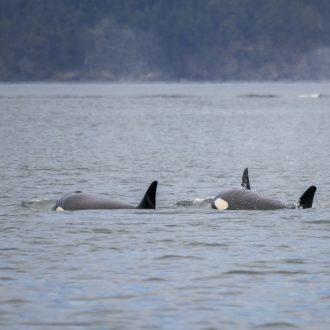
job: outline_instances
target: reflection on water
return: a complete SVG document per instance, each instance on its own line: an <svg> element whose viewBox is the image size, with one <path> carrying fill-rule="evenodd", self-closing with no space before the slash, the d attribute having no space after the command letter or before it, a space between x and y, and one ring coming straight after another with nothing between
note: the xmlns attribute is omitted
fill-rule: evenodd
<svg viewBox="0 0 330 330"><path fill-rule="evenodd" d="M112 329L328 329L330 322L329 260L330 224L329 161L330 99L325 97L298 97L302 95L329 95L329 84L278 84L143 84L139 85L111 84L14 84L0 85L1 188L0 193L0 327L6 329L75 329L79 328ZM314 208L307 210L250 211L224 212L210 209L211 200L220 190L239 186L244 167L249 167L252 189L264 195L285 201L295 201L308 186L313 184L318 187ZM62 194L76 190L107 195L133 203L149 183L158 179L157 210L96 210L69 212L53 212L49 209Z"/></svg>

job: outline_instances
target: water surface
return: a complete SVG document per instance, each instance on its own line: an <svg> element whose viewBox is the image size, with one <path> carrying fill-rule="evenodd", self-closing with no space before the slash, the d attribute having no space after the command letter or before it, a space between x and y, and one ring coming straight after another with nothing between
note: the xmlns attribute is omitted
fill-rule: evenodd
<svg viewBox="0 0 330 330"><path fill-rule="evenodd" d="M0 84L0 183L0 327L6 329L249 329L328 329L330 325L330 181L329 175L330 153L330 83L293 84L289 83L242 84ZM249 167L252 189L262 194L294 203L307 187L313 184L318 187L314 208L309 210L237 211L220 212L210 208L209 199L224 188L239 187L244 167ZM49 209L61 194L76 190L101 193L128 202L138 204L149 184L155 179L159 181L157 211L136 210L53 212Z"/></svg>

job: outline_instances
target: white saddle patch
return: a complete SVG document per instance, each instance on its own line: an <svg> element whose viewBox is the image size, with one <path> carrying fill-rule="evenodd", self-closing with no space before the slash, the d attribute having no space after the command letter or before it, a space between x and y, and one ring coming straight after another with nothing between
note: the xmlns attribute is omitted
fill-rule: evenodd
<svg viewBox="0 0 330 330"><path fill-rule="evenodd" d="M220 198L217 198L215 201L214 206L215 204L216 208L220 210L224 210L228 208L228 204L227 201L224 200Z"/></svg>

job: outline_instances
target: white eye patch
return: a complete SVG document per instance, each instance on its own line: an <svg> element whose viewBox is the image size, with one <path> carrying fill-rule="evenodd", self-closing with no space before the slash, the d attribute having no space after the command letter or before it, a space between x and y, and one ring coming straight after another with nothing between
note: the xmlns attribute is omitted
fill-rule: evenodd
<svg viewBox="0 0 330 330"><path fill-rule="evenodd" d="M216 207L216 208L220 210L224 210L228 208L228 203L224 200L220 198L217 198L214 203L214 204Z"/></svg>
<svg viewBox="0 0 330 330"><path fill-rule="evenodd" d="M56 211L63 211L65 210L61 207L59 205L56 209Z"/></svg>

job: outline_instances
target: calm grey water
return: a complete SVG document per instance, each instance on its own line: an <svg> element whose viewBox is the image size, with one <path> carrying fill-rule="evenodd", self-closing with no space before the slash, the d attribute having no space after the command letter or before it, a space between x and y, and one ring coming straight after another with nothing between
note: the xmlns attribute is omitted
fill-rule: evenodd
<svg viewBox="0 0 330 330"><path fill-rule="evenodd" d="M237 84L0 84L0 205L0 329L309 329L330 329L330 83L293 84L289 83ZM313 210L251 211L218 211L211 209L208 199L224 188L239 187L244 167L249 167L252 190L293 203L311 183L318 187ZM136 210L56 212L49 211L55 200L63 194L75 190L105 194L126 202L138 203L152 180L159 180L157 211Z"/></svg>

